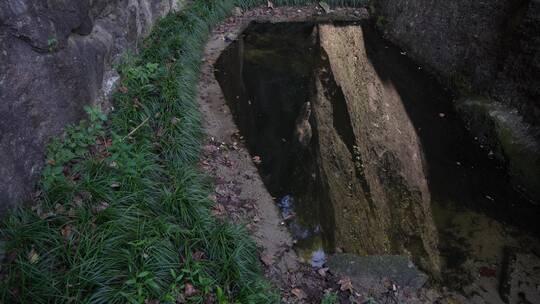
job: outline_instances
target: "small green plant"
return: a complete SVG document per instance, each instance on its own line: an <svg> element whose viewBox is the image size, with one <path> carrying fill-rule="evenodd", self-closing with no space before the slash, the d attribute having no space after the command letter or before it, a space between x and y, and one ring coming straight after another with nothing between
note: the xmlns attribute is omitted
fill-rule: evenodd
<svg viewBox="0 0 540 304"><path fill-rule="evenodd" d="M47 41L48 51L52 53L52 52L56 51L56 50L58 46L58 41L57 39L53 37L54 38L49 38Z"/></svg>
<svg viewBox="0 0 540 304"><path fill-rule="evenodd" d="M388 21L384 16L378 15L376 19L376 26L380 29L384 29L385 25L386 27L388 23Z"/></svg>
<svg viewBox="0 0 540 304"><path fill-rule="evenodd" d="M53 140L48 149L48 157L47 164L42 172L42 185L45 190L50 190L52 185L61 181L67 182L65 174L66 170L66 166L78 159L84 159L90 153L89 148L105 136L104 124L107 118L102 112L99 107L87 107L85 109L90 120L83 120L78 125L66 127L66 136L62 141L58 139ZM76 171L80 171L80 167L75 166Z"/></svg>
<svg viewBox="0 0 540 304"><path fill-rule="evenodd" d="M368 6L369 13L373 16L375 16L377 12L377 8L376 10L377 5L376 2L378 0L370 0Z"/></svg>
<svg viewBox="0 0 540 304"><path fill-rule="evenodd" d="M321 304L333 304L337 303L338 299L338 296L336 292L326 292L321 302Z"/></svg>
<svg viewBox="0 0 540 304"><path fill-rule="evenodd" d="M229 303L227 298L225 294L221 288L221 287L218 286L217 288L216 295L217 300L219 304L227 304Z"/></svg>
<svg viewBox="0 0 540 304"><path fill-rule="evenodd" d="M156 292L160 292L160 288L157 284L155 280L153 275L148 271L139 272L135 277L128 280L124 283L127 288L132 288L136 290L136 294L121 292L121 293L126 299L130 303L144 303L145 299L151 298L152 291Z"/></svg>
<svg viewBox="0 0 540 304"><path fill-rule="evenodd" d="M370 297L369 297L365 303L366 304L378 304L376 300Z"/></svg>

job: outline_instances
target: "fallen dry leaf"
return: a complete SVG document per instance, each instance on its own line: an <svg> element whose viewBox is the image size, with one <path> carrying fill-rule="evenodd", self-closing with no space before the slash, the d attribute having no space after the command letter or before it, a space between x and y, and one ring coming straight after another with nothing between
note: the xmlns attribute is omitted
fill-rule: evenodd
<svg viewBox="0 0 540 304"><path fill-rule="evenodd" d="M82 207L83 203L83 201L82 197L78 196L76 196L73 200L73 204L78 207Z"/></svg>
<svg viewBox="0 0 540 304"><path fill-rule="evenodd" d="M197 294L198 292L198 290L191 284L190 283L186 283L184 291L184 296L189 298Z"/></svg>
<svg viewBox="0 0 540 304"><path fill-rule="evenodd" d="M103 201L101 202L100 202L98 206L96 206L95 210L97 211L95 212L99 212L103 211L109 207L109 204L107 202Z"/></svg>
<svg viewBox="0 0 540 304"><path fill-rule="evenodd" d="M353 288L352 283L349 277L345 277L338 281L338 283L340 286L340 290L343 291L347 291L347 290L351 292L353 291Z"/></svg>
<svg viewBox="0 0 540 304"><path fill-rule="evenodd" d="M116 161L112 161L109 165L109 167L114 169L118 168L118 165Z"/></svg>
<svg viewBox="0 0 540 304"><path fill-rule="evenodd" d="M31 264L35 264L39 261L40 257L36 250L33 247L32 249L28 254L27 256L28 260Z"/></svg>
<svg viewBox="0 0 540 304"><path fill-rule="evenodd" d="M171 124L176 125L180 122L180 119L176 117L173 117L171 120Z"/></svg>
<svg viewBox="0 0 540 304"><path fill-rule="evenodd" d="M290 214L285 217L284 216L284 221L288 221L296 217L296 214L292 213L293 214Z"/></svg>
<svg viewBox="0 0 540 304"><path fill-rule="evenodd" d="M134 99L133 97L133 102L136 108L139 108L143 106L140 102L138 98L136 96Z"/></svg>
<svg viewBox="0 0 540 304"><path fill-rule="evenodd" d="M219 216L224 214L226 210L224 206L222 204L218 203L216 203L212 208L212 215L215 216Z"/></svg>
<svg viewBox="0 0 540 304"><path fill-rule="evenodd" d="M255 164L258 165L262 163L262 160L260 156L254 156L252 159Z"/></svg>
<svg viewBox="0 0 540 304"><path fill-rule="evenodd" d="M64 206L60 204L56 204L55 207L55 212L58 214L63 214L65 212L65 208Z"/></svg>
<svg viewBox="0 0 540 304"><path fill-rule="evenodd" d="M322 276L323 277L325 277L329 268L325 267L326 268L321 268L318 270L318 274Z"/></svg>
<svg viewBox="0 0 540 304"><path fill-rule="evenodd" d="M199 251L195 251L197 252L193 253L192 257L194 261L198 261L201 260L204 256L204 252Z"/></svg>
<svg viewBox="0 0 540 304"><path fill-rule="evenodd" d="M42 213L38 214L39 217L44 220L50 217L56 216L55 215L55 213L51 212L44 212L46 213Z"/></svg>
<svg viewBox="0 0 540 304"><path fill-rule="evenodd" d="M72 233L72 226L68 224L61 228L61 233L64 238L68 240Z"/></svg>
<svg viewBox="0 0 540 304"><path fill-rule="evenodd" d="M267 254L262 254L260 258L263 263L267 266L269 266L273 264L273 257Z"/></svg>
<svg viewBox="0 0 540 304"><path fill-rule="evenodd" d="M291 293L297 297L297 298L301 300L306 298L307 296L304 291L298 288L295 288L291 290Z"/></svg>
<svg viewBox="0 0 540 304"><path fill-rule="evenodd" d="M237 17L241 17L239 16L243 15L244 12L243 12L242 8L238 7L235 7L233 10L233 16Z"/></svg>

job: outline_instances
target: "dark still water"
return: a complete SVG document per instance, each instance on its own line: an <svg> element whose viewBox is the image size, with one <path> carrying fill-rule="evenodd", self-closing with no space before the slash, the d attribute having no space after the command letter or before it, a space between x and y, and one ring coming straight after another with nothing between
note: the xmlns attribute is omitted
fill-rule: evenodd
<svg viewBox="0 0 540 304"><path fill-rule="evenodd" d="M512 185L506 168L471 136L454 108L455 96L396 47L386 41L368 24L352 23L328 24L300 23L262 24L253 23L221 56L216 66L216 75L240 130L252 155L261 157L259 172L296 241L296 250L301 258L316 267L321 267L329 254L346 252L362 255L397 254L406 255L435 278L439 277L450 287L463 290L470 295L480 294L486 301L499 302L498 292L506 279L509 256L532 255L538 259L540 226L537 222L539 208Z"/></svg>

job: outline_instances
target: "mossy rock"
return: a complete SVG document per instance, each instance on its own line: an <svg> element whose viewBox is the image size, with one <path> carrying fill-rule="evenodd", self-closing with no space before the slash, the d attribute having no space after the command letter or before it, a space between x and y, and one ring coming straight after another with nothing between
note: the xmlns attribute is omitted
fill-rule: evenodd
<svg viewBox="0 0 540 304"><path fill-rule="evenodd" d="M478 137L479 141L486 149L491 150L497 158L505 163L512 181L516 188L523 192L531 199L535 201L540 201L540 144L535 130L524 122L516 111L496 102L492 102L485 98L477 97L458 100L457 108L473 134Z"/></svg>

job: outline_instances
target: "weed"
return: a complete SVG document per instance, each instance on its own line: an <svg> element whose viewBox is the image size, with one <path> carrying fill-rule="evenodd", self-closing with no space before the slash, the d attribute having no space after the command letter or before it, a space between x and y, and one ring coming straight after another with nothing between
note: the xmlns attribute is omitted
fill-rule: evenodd
<svg viewBox="0 0 540 304"><path fill-rule="evenodd" d="M334 304L338 302L338 296L336 292L329 292L325 294L321 302L321 304Z"/></svg>
<svg viewBox="0 0 540 304"><path fill-rule="evenodd" d="M376 17L376 24L377 28L382 29L383 29L388 25L388 21L384 16L380 16L380 15Z"/></svg>
<svg viewBox="0 0 540 304"><path fill-rule="evenodd" d="M58 46L58 40L55 38L49 38L47 41L48 52L49 51L50 53L55 52Z"/></svg>

